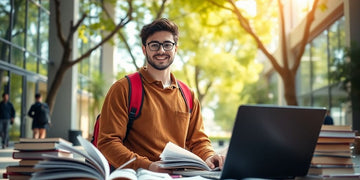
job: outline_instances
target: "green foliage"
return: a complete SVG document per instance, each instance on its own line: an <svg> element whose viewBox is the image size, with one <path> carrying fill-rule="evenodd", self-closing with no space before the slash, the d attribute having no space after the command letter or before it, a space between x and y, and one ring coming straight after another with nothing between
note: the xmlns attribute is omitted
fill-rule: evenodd
<svg viewBox="0 0 360 180"><path fill-rule="evenodd" d="M89 87L89 91L91 92L93 99L92 97L93 102L91 106L91 107L93 114L94 117L91 117L90 120L90 126L94 125L95 123L96 116L98 115L101 110L102 105L104 100L105 94L106 94L105 89L107 86L106 81L103 76L103 75L98 72L93 72L91 82L90 80ZM91 129L93 128L92 126Z"/></svg>
<svg viewBox="0 0 360 180"><path fill-rule="evenodd" d="M351 48L344 48L338 51L344 53L339 53L339 56L334 58L331 65L329 77L333 84L334 83L340 83L345 91L349 93L349 98L351 92L358 95L359 98L360 96L360 70L359 72L360 66L360 48L355 44L353 44Z"/></svg>

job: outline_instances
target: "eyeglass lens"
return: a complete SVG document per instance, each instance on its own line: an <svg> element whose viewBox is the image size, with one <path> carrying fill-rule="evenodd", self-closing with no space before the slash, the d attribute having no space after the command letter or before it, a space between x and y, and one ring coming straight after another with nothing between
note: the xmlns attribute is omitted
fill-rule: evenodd
<svg viewBox="0 0 360 180"><path fill-rule="evenodd" d="M161 45L165 51L169 51L172 50L175 44L176 43L170 42L166 42L162 43L158 42L149 42L148 45L150 50L153 51L158 51L160 48Z"/></svg>

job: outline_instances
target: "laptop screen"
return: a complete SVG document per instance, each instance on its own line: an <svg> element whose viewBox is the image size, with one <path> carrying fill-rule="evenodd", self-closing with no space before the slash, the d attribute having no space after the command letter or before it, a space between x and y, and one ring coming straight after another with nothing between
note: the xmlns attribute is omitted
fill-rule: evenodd
<svg viewBox="0 0 360 180"><path fill-rule="evenodd" d="M241 105L237 113L230 143L222 173L221 179L233 178L238 179L250 177L261 178L292 178L296 176L305 176L309 168L313 153L324 118L326 110L325 108L304 107L292 106L249 105Z"/></svg>

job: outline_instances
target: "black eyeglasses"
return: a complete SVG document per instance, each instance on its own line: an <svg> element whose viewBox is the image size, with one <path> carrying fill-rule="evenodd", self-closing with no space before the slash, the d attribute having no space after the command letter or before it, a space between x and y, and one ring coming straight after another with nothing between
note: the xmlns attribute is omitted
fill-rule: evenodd
<svg viewBox="0 0 360 180"><path fill-rule="evenodd" d="M148 46L151 51L158 51L160 49L161 45L165 51L171 51L176 43L172 42L165 41L167 42L161 43L156 41L152 41L147 44Z"/></svg>

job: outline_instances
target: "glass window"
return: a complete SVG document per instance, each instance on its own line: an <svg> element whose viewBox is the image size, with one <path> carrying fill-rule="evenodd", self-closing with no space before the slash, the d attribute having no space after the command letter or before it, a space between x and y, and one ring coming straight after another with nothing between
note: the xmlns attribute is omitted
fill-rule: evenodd
<svg viewBox="0 0 360 180"><path fill-rule="evenodd" d="M327 86L328 83L327 74L327 32L326 30L322 33L312 41L311 53L312 71L313 71L312 90L314 90Z"/></svg>
<svg viewBox="0 0 360 180"><path fill-rule="evenodd" d="M343 125L348 124L346 121L346 113L348 106L347 104L348 100L347 96L348 96L347 92L340 86L337 84L333 84L328 88L330 88L331 100L331 115L334 119L334 123L337 125ZM329 57L330 62L329 62L331 66L333 63L335 58L340 58L344 56L345 38L345 18L343 17L329 27L329 51L330 59Z"/></svg>
<svg viewBox="0 0 360 180"><path fill-rule="evenodd" d="M23 85L22 87L23 80L23 76L13 73L11 73L10 76L10 86L9 99L12 103L14 107L15 111L15 120L13 125L12 125L10 130L9 133L11 140L18 140L18 139L20 136L20 128L22 116L21 112L23 105L22 107L22 103Z"/></svg>
<svg viewBox="0 0 360 180"><path fill-rule="evenodd" d="M39 55L45 59L48 59L48 47L49 29L49 25L50 27L49 20L49 12L44 9L41 9L40 14L40 22L39 35L39 39L40 53ZM47 5L48 7L48 4L44 4Z"/></svg>
<svg viewBox="0 0 360 180"><path fill-rule="evenodd" d="M12 64L13 64L17 66L22 68L24 63L24 51L20 50L16 48L12 48L11 54L11 58Z"/></svg>
<svg viewBox="0 0 360 180"><path fill-rule="evenodd" d="M311 91L310 83L311 75L311 63L310 48L310 44L307 44L303 55L301 59L301 63L299 71L300 75L299 81L301 81L297 84L300 84L300 90L299 94L302 95Z"/></svg>
<svg viewBox="0 0 360 180"><path fill-rule="evenodd" d="M0 38L7 39L6 36L7 33L9 28L10 22L10 16L9 16L11 8L10 4L10 0L4 0L0 1L0 20L1 24L0 29Z"/></svg>
<svg viewBox="0 0 360 180"><path fill-rule="evenodd" d="M37 55L37 47L38 31L39 25L38 27L39 18L38 20L39 13L39 9L37 5L30 1L28 10L27 21L28 19L27 26L27 50L33 53L36 53Z"/></svg>
<svg viewBox="0 0 360 180"><path fill-rule="evenodd" d="M39 60L39 71L38 73L42 75L47 76L48 74L48 60Z"/></svg>
<svg viewBox="0 0 360 180"><path fill-rule="evenodd" d="M300 97L298 101L299 105L302 106L311 106L312 102L311 101L311 96L309 95L311 95L309 92L308 94L302 95Z"/></svg>
<svg viewBox="0 0 360 180"><path fill-rule="evenodd" d="M11 42L15 44L20 47L24 47L24 40L26 29L25 25L26 9L26 1L14 1L14 10L13 18L14 16L13 24L13 28L11 34Z"/></svg>
<svg viewBox="0 0 360 180"><path fill-rule="evenodd" d="M26 58L26 69L35 73L37 73L37 59L34 55L27 53Z"/></svg>
<svg viewBox="0 0 360 180"><path fill-rule="evenodd" d="M4 61L8 61L9 59L9 50L10 46L9 44L2 41L0 41L0 51L1 49L0 54L0 60Z"/></svg>

